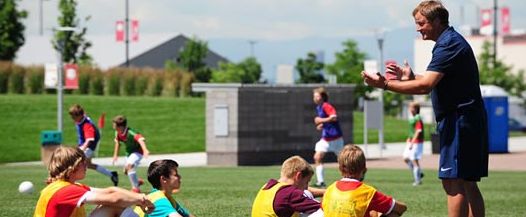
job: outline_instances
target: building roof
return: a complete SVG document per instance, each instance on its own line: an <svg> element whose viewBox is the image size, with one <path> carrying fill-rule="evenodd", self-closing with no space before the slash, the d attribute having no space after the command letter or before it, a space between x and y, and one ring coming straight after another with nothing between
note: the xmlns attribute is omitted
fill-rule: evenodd
<svg viewBox="0 0 526 217"><path fill-rule="evenodd" d="M183 35L178 35L159 45L129 60L129 65L132 66L141 68L144 67L150 67L159 69L163 69L167 60L178 61L179 57L179 54L183 49L189 39ZM209 50L206 56L203 60L208 67L219 69L219 62L229 62L226 58L219 55L213 51ZM119 65L124 66L127 64L124 62Z"/></svg>
<svg viewBox="0 0 526 217"><path fill-rule="evenodd" d="M139 41L129 43L129 55L130 66L143 67L150 67L159 69L163 69L165 60L176 60L179 52L184 46L189 39L182 35L166 34L144 34L140 36ZM124 42L117 42L114 35L87 35L85 39L93 44L86 52L92 56L94 64L98 67L104 70L113 67L120 66L124 66L126 61L126 48ZM27 36L25 43L18 52L14 62L21 65L43 65L47 63L57 63L59 60L59 54L53 48L51 42L52 38L51 34L46 36ZM210 50L204 61L210 67L218 68L218 61L228 62L227 59Z"/></svg>

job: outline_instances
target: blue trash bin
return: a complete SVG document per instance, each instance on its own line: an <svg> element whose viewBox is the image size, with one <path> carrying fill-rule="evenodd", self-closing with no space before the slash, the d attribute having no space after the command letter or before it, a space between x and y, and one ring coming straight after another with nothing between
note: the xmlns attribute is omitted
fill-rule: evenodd
<svg viewBox="0 0 526 217"><path fill-rule="evenodd" d="M493 96L491 97L483 97L484 102L487 113L488 125L488 131L489 153L508 153L508 96Z"/></svg>
<svg viewBox="0 0 526 217"><path fill-rule="evenodd" d="M52 153L62 144L62 133L59 131L42 131L41 136L41 159L44 165L47 166L51 157Z"/></svg>

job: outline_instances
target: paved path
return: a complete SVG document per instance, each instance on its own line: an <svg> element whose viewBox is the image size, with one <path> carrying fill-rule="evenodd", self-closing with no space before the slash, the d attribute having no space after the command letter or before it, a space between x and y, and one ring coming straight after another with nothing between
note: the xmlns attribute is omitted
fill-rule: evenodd
<svg viewBox="0 0 526 217"><path fill-rule="evenodd" d="M509 153L497 154L490 154L489 165L489 170L503 170L526 171L526 137L511 137L508 141L508 149ZM360 145L365 152L368 160L367 165L370 168L407 168L401 158L405 143L388 143L385 149L380 149L378 145ZM154 160L170 158L176 160L181 167L207 166L207 157L205 152L198 152L196 153L170 154L152 155L142 160L141 166L147 166ZM424 142L424 156L421 162L422 168L427 169L438 169L438 154L432 154L431 147L431 142ZM94 158L93 162L101 165L108 166L112 166L112 158ZM42 165L39 160L34 162L11 163L5 165ZM125 157L119 157L116 167L124 165ZM337 166L334 162L326 165L329 166Z"/></svg>

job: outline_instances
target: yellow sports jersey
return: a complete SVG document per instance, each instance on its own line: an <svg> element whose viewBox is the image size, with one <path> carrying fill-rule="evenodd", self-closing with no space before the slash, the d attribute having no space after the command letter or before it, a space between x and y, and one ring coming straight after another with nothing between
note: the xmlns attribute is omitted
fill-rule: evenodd
<svg viewBox="0 0 526 217"><path fill-rule="evenodd" d="M70 188L70 192L61 192L61 195L57 195L57 192L62 189L73 184L69 182L59 180L50 184L43 189L40 196L35 209L34 217L85 217L86 213L83 204L78 207L77 206L78 201L82 195L86 192L89 187L79 184L78 184L81 188L76 187ZM69 194L70 196L66 198L61 196L63 194Z"/></svg>
<svg viewBox="0 0 526 217"><path fill-rule="evenodd" d="M365 216L368 206L376 191L374 188L365 184L360 185L359 187L353 190L345 191L340 191L336 186L336 182L327 188L323 198L322 204L322 208L324 212L324 217L361 217Z"/></svg>
<svg viewBox="0 0 526 217"><path fill-rule="evenodd" d="M286 186L288 184L281 183L279 182L273 186L269 189L264 189L267 184L267 183L263 185L263 186L258 193L254 201L252 209L252 217L278 217L274 210L273 205L274 200L277 192L282 186ZM298 217L298 212L293 213L293 217Z"/></svg>

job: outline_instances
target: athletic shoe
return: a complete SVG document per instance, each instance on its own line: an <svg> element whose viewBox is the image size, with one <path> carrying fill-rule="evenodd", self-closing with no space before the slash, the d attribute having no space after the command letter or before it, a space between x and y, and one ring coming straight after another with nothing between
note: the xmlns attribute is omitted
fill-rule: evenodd
<svg viewBox="0 0 526 217"><path fill-rule="evenodd" d="M118 186L118 180L119 182L118 175L117 171L112 171L114 172L110 172L112 173L111 180L114 184L114 186Z"/></svg>
<svg viewBox="0 0 526 217"><path fill-rule="evenodd" d="M422 182L416 182L416 181L412 183L413 186L417 186L422 184Z"/></svg>
<svg viewBox="0 0 526 217"><path fill-rule="evenodd" d="M133 187L131 191L136 193L140 193L140 189L134 188Z"/></svg>
<svg viewBox="0 0 526 217"><path fill-rule="evenodd" d="M144 184L144 183L143 179L140 179L139 177L139 181L138 185L140 186Z"/></svg>
<svg viewBox="0 0 526 217"><path fill-rule="evenodd" d="M323 182L320 183L318 182L314 184L313 187L322 188L326 187L325 183Z"/></svg>

